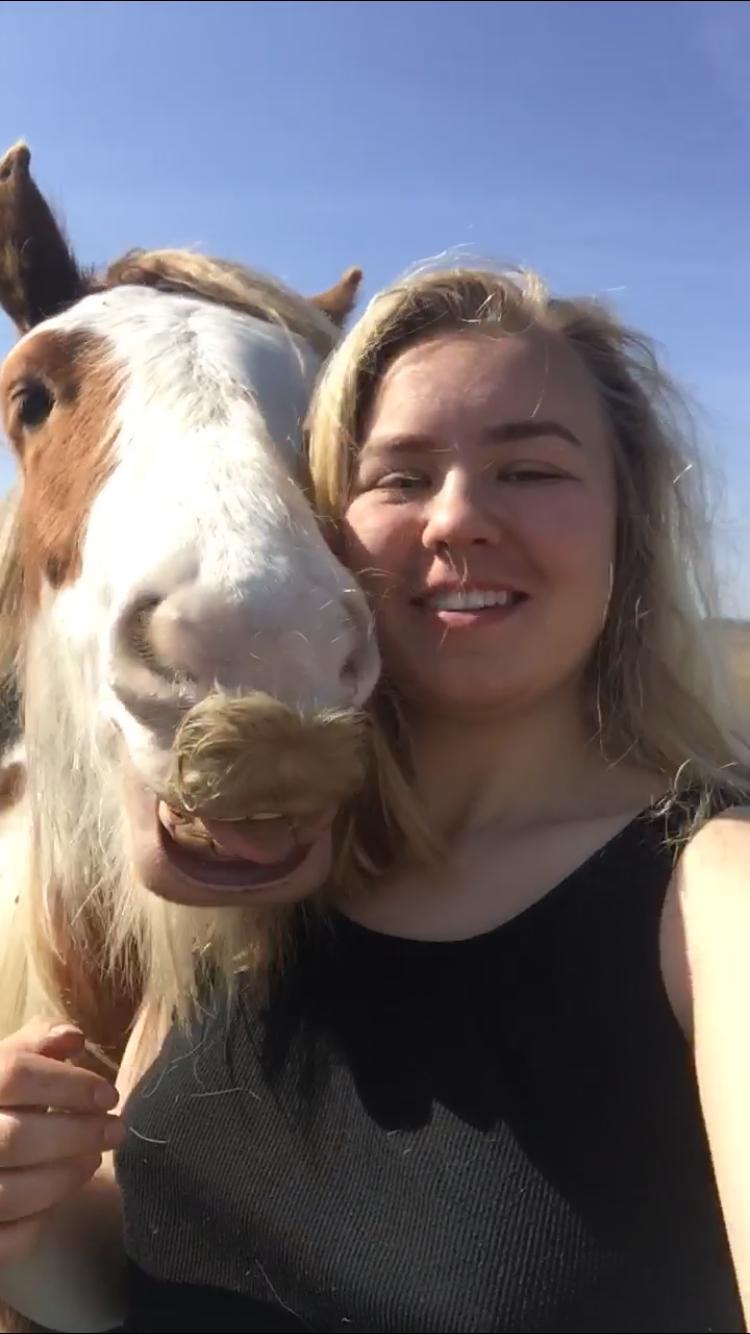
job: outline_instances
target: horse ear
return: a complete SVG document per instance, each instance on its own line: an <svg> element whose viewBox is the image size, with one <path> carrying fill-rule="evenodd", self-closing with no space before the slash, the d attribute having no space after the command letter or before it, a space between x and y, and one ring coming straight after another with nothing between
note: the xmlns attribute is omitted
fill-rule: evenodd
<svg viewBox="0 0 750 1334"><path fill-rule="evenodd" d="M308 299L310 303L323 311L337 326L341 327L353 310L363 276L362 269L354 267L345 271L340 280L328 290Z"/></svg>
<svg viewBox="0 0 750 1334"><path fill-rule="evenodd" d="M21 333L25 332L41 321L70 305L84 293L84 280L67 242L46 201L39 191L30 173L30 152L25 142L18 142L0 160L0 303Z"/></svg>

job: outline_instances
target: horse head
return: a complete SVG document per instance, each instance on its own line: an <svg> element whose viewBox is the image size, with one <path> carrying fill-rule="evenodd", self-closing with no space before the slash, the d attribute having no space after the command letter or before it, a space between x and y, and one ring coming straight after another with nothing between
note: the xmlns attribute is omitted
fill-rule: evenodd
<svg viewBox="0 0 750 1334"><path fill-rule="evenodd" d="M179 251L133 252L98 275L81 268L30 173L29 150L21 143L0 160L0 300L21 335L0 370L0 410L22 477L0 588L6 624L14 623L27 764L35 891L51 933L60 911L69 923L85 901L109 945L122 951L140 931L140 968L162 924L164 939L175 929L169 901L194 908L245 907L267 893L293 900L326 875L332 817L363 774L362 707L377 682L379 663L366 601L325 540L307 497L302 425L315 377L356 297L361 274L351 269L330 291L307 300L247 268ZM193 920L184 937L190 955L200 933Z"/></svg>

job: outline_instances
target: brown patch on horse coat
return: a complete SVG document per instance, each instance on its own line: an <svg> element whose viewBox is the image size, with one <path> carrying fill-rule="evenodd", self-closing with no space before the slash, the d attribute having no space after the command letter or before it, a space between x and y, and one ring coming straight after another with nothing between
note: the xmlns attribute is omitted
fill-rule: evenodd
<svg viewBox="0 0 750 1334"><path fill-rule="evenodd" d="M24 794L26 783L26 768L22 763L14 762L0 767L0 815L14 807Z"/></svg>
<svg viewBox="0 0 750 1334"><path fill-rule="evenodd" d="M140 995L137 985L130 986L127 967L110 968L104 944L104 930L100 921L90 925L88 948L82 949L79 934L73 940L69 932L61 929L57 933L57 951L50 963L57 994L61 1000L65 1017L78 1025L85 1034L90 1048L83 1064L105 1075L108 1066L117 1068L122 1058L132 1024L140 1004ZM97 1048L103 1060L96 1054Z"/></svg>
<svg viewBox="0 0 750 1334"><path fill-rule="evenodd" d="M114 415L120 391L120 377L109 359L106 341L82 331L45 330L24 340L8 357L0 375L0 399L6 431L19 458L24 478L22 501L24 599L28 609L37 606L44 578L57 589L76 580L81 568L81 546L91 505L114 465L113 450ZM38 382L52 393L55 402L47 419L36 428L25 427L20 418L19 389Z"/></svg>

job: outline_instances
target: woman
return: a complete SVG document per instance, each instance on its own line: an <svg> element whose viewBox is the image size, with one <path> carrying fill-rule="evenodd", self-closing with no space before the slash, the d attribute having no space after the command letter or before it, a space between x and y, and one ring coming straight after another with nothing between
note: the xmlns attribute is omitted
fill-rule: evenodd
<svg viewBox="0 0 750 1334"><path fill-rule="evenodd" d="M551 299L535 277L460 269L419 275L377 297L329 364L311 420L311 461L319 507L373 601L387 673L376 707L380 728L407 779L398 826L434 832L432 858L399 843L377 803L358 814L359 885L329 889L318 912L295 912L283 963L266 982L242 979L226 1009L217 996L188 1032L172 1031L127 1105L128 1135L117 1159L128 1255L126 1330L739 1330L750 1307L750 1168L745 1140L750 1104L746 1056L750 778L702 638L697 518L681 436L668 411L667 387L645 344L591 304ZM118 1194L106 1172L61 1206L102 1146L102 1120L72 1116L66 1151L26 1113L16 1115L15 1156L2 1155L6 1259L0 1292L32 1317L46 1318L39 1292L54 1266L69 1328L102 1327L117 1305L106 1290L116 1263L85 1265L90 1240L119 1249ZM81 1038L40 1029L6 1043L2 1102L91 1108L96 1078L60 1061ZM125 1090L154 1055L145 1022L134 1036L120 1080ZM34 1172L35 1208L19 1205L21 1172Z"/></svg>

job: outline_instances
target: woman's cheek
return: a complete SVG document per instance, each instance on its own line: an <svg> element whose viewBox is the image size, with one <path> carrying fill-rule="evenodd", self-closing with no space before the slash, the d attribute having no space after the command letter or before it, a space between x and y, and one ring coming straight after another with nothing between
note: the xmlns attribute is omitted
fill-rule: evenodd
<svg viewBox="0 0 750 1334"><path fill-rule="evenodd" d="M518 529L525 532L530 545L536 547L538 554L560 569L578 569L586 566L593 560L610 560L614 545L614 516L605 498L593 497L582 489L572 488L536 496L532 505L527 505L524 513L517 513Z"/></svg>
<svg viewBox="0 0 750 1334"><path fill-rule="evenodd" d="M368 540L368 533L367 512L360 502L355 501L349 507L342 523L342 555L345 562L354 572L358 572L366 565L369 551Z"/></svg>
<svg viewBox="0 0 750 1334"><path fill-rule="evenodd" d="M402 552L408 541L408 527L395 507L389 507L368 496L364 496L350 505L343 524L344 554L346 562L353 571L368 571L374 561L382 568L388 569L399 564Z"/></svg>

